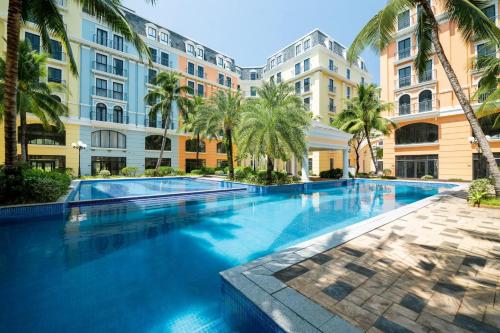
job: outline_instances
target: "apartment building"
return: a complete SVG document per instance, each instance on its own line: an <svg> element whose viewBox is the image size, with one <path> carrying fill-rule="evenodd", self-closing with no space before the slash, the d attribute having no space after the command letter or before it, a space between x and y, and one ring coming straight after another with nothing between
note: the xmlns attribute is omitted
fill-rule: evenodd
<svg viewBox="0 0 500 333"><path fill-rule="evenodd" d="M398 125L398 129L383 139L384 153L383 164L385 169L391 169L393 174L402 178L419 178L425 175L431 175L436 178L443 179L459 178L469 180L487 175L486 163L474 141L471 129L453 92L446 75L436 55L432 56L428 62L426 71L418 76L413 64L417 52L415 28L418 8L409 8L399 14L397 25L396 41L381 53L380 59L382 99L386 101L395 101L394 110L387 116ZM455 24L451 23L445 16L440 1L432 0L431 5L440 25L440 39L447 56L459 79L461 85L472 101L475 108L484 100L485 96L473 99L481 74L473 69L472 64L477 55L497 54L497 50L490 48L483 40L478 40L471 44L465 44ZM500 164L500 131L492 129L489 119L480 119L483 130L488 136L498 164ZM492 1L483 8L484 13L498 24L498 1Z"/></svg>
<svg viewBox="0 0 500 333"><path fill-rule="evenodd" d="M152 56L151 64L141 57L133 45L100 21L83 11L73 2L61 0L57 2L66 24L79 74L75 76L70 72L68 59L59 41L53 40L54 50L48 61L48 81L66 84L67 92L56 95L69 106L69 115L63 119L65 131L48 130L42 127L36 118L28 117L29 159L31 164L43 169L70 168L76 172L80 165L82 175L94 175L104 168L117 175L124 166L137 167L139 173L154 166L159 153L164 126L168 126L168 139L162 165L176 167L188 171L197 168L195 148L199 144L201 164L212 167L222 167L227 165L225 146L220 142L207 140L197 143L190 135L179 130L180 115L175 106L169 124L164 124L160 115L151 113L143 98L153 87L153 80L160 71L171 71L181 75L181 84L191 87L196 95L209 97L219 89L241 90L244 97L254 97L263 80L291 83L318 120L328 125L337 110L343 107L343 99L354 96L356 84L372 80L362 60L350 67L345 59L346 48L319 30L315 30L282 49L267 59L265 66L247 67L238 66L233 58L195 40L177 33L159 24L142 17L130 10L124 9L125 16L150 49ZM309 157L309 170L314 174L332 167L342 167L342 152L313 152ZM29 21L22 29L21 38L28 40L35 49L40 50L40 37ZM0 5L0 36L6 37L7 2ZM79 155L78 149L72 149L72 143L79 141L88 145ZM0 135L0 165L4 157L4 136ZM0 43L0 53L7 48L3 39Z"/></svg>

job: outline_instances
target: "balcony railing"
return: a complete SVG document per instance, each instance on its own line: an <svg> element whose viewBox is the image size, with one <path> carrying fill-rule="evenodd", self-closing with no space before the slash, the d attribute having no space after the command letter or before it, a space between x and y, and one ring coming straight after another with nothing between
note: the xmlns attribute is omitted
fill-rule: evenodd
<svg viewBox="0 0 500 333"><path fill-rule="evenodd" d="M164 129L165 127L165 121L160 119L149 117L146 117L144 120L144 125L145 127L154 128L160 128ZM169 129L175 129L174 123L171 119L169 122Z"/></svg>
<svg viewBox="0 0 500 333"><path fill-rule="evenodd" d="M328 91L332 93L336 93L336 86L334 85L330 85L329 83L328 87Z"/></svg>
<svg viewBox="0 0 500 333"><path fill-rule="evenodd" d="M396 113L391 115L403 116L404 115L415 114L432 111L439 109L439 100L435 99L430 100L425 100L413 103L407 104L402 104L396 103Z"/></svg>
<svg viewBox="0 0 500 333"><path fill-rule="evenodd" d="M93 37L93 42L98 44L104 46L123 52L128 52L128 47L123 42L115 44L113 40L112 39L98 38L96 34L94 34Z"/></svg>
<svg viewBox="0 0 500 333"><path fill-rule="evenodd" d="M336 111L336 105L332 104L329 104L328 107L328 111L331 112L335 113Z"/></svg>
<svg viewBox="0 0 500 333"><path fill-rule="evenodd" d="M117 67L93 61L92 64L92 68L98 71L104 72L112 74L119 76L126 77L127 75L127 70L122 67Z"/></svg>
<svg viewBox="0 0 500 333"><path fill-rule="evenodd" d="M65 52L61 51L53 51L49 53L49 58L52 59L65 62L66 60L66 56Z"/></svg>
<svg viewBox="0 0 500 333"><path fill-rule="evenodd" d="M99 88L94 86L93 89L93 95L103 97L111 98L116 100L127 101L128 97L127 93L116 91L111 90L109 89Z"/></svg>
<svg viewBox="0 0 500 333"><path fill-rule="evenodd" d="M109 122L114 123L129 124L129 119L128 115L118 114L113 114L113 112L98 112L94 110L93 109L90 113L90 119L93 120L98 121Z"/></svg>
<svg viewBox="0 0 500 333"><path fill-rule="evenodd" d="M434 68L433 70L429 70L419 74L415 74L402 77L395 79L395 89L399 89L411 87L419 84L423 84L428 82L432 82L436 80L436 71Z"/></svg>

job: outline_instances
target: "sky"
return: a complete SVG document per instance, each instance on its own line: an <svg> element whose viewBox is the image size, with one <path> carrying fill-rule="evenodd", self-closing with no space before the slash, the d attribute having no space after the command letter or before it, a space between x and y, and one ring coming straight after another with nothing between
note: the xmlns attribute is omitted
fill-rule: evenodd
<svg viewBox="0 0 500 333"><path fill-rule="evenodd" d="M234 0L156 0L156 5L150 5L144 0L122 0L125 6L136 11L137 14L189 38L234 58L237 65L245 67L263 65L268 57L283 47L316 28L318 28L345 46L349 45L366 22L385 4L386 0L257 0L250 1ZM376 53L369 49L362 54L375 83L379 83L379 59Z"/></svg>

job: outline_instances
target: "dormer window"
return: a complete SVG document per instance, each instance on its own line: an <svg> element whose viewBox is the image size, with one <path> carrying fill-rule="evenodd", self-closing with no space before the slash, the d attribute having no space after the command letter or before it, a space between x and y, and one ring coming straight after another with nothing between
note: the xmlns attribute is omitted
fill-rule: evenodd
<svg viewBox="0 0 500 333"><path fill-rule="evenodd" d="M308 39L304 41L304 51L306 51L310 49L310 41L311 43L310 39Z"/></svg>
<svg viewBox="0 0 500 333"><path fill-rule="evenodd" d="M197 57L203 59L204 59L204 50L202 48L198 48L197 51Z"/></svg>
<svg viewBox="0 0 500 333"><path fill-rule="evenodd" d="M169 37L168 33L160 31L160 42L165 44L169 44Z"/></svg>
<svg viewBox="0 0 500 333"><path fill-rule="evenodd" d="M295 46L295 55L299 55L301 52L301 44L299 44Z"/></svg>
<svg viewBox="0 0 500 333"><path fill-rule="evenodd" d="M222 67L224 67L224 61L222 57L218 56L216 58L217 66Z"/></svg>
<svg viewBox="0 0 500 333"><path fill-rule="evenodd" d="M155 28L151 27L147 27L147 34L149 38L156 39L157 35L157 30Z"/></svg>
<svg viewBox="0 0 500 333"><path fill-rule="evenodd" d="M186 52L194 56L195 56L195 49L193 45L191 44L187 44L186 48Z"/></svg>
<svg viewBox="0 0 500 333"><path fill-rule="evenodd" d="M272 59L270 63L271 69L275 67L275 59Z"/></svg>
<svg viewBox="0 0 500 333"><path fill-rule="evenodd" d="M224 62L224 68L226 69L230 69L231 67L231 62L227 60Z"/></svg>
<svg viewBox="0 0 500 333"><path fill-rule="evenodd" d="M282 62L282 55L278 55L277 58L277 65L280 65Z"/></svg>
<svg viewBox="0 0 500 333"><path fill-rule="evenodd" d="M333 41L329 41L328 44L328 46L329 50L333 51Z"/></svg>

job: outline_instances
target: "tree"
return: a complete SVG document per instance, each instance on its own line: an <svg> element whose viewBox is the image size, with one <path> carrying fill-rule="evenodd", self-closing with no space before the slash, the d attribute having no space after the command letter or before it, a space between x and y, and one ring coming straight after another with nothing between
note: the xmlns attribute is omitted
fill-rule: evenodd
<svg viewBox="0 0 500 333"><path fill-rule="evenodd" d="M200 109L205 105L205 101L203 97L199 96L195 96L191 102L187 111L184 115L181 130L192 134L192 136L196 141L196 162L197 168L201 167L199 160L200 141L208 137L212 137L212 135L207 135L206 130L203 126L202 118L200 120Z"/></svg>
<svg viewBox="0 0 500 333"><path fill-rule="evenodd" d="M220 90L211 96L205 106L200 108L199 117L199 124L205 133L218 134L223 137L224 142L226 149L230 179L234 178L234 168L233 145L235 131L239 124L243 107L241 95L239 91L230 91Z"/></svg>
<svg viewBox="0 0 500 333"><path fill-rule="evenodd" d="M490 121L492 128L500 128L500 88L498 88L500 84L500 59L497 58L495 52L495 56L479 56L475 63L475 68L481 72L481 78L478 83L478 89L474 97L482 103L477 112L478 117L488 117Z"/></svg>
<svg viewBox="0 0 500 333"><path fill-rule="evenodd" d="M39 0L35 1L19 0L9 0L7 23L7 49L5 62L4 103L5 166L7 172L14 172L17 159L16 114L17 107L16 92L18 81L18 57L20 41L19 39L21 24L28 21L34 25L40 34L43 48L47 51L51 52L51 36L61 40L67 53L72 72L77 75L77 66L72 51L63 18L54 0ZM139 36L127 21L121 9L121 0L73 0L81 6L86 12L107 24L115 31L123 35L125 39L131 41L139 51L139 54L145 53L149 55L149 51ZM155 0L149 0L153 4Z"/></svg>
<svg viewBox="0 0 500 333"><path fill-rule="evenodd" d="M356 97L346 100L346 108L337 115L336 114L335 120L341 130L345 131L352 134L362 133L367 142L376 171L379 172L376 158L371 141L371 137L374 132L378 132L387 135L391 132L391 129L397 127L394 123L383 116L383 112L389 111L393 104L381 102L379 98L380 89L373 84L366 85L362 84L357 86L358 93Z"/></svg>
<svg viewBox="0 0 500 333"><path fill-rule="evenodd" d="M38 53L32 49L28 42L23 42L20 44L18 64L19 64L18 73L17 112L20 116L21 132L21 158L25 163L28 159L27 120L27 113L31 113L39 119L44 127L48 127L51 123L55 125L57 129L63 130L64 126L59 117L67 115L68 111L67 107L54 97L52 93L57 92L65 91L65 89L61 84L55 83L46 83L41 80L46 77L46 63L47 55ZM0 118L3 118L4 110L3 103L4 96L5 60L0 58L0 104Z"/></svg>
<svg viewBox="0 0 500 333"><path fill-rule="evenodd" d="M306 133L311 123L312 116L305 109L301 99L293 93L293 88L289 85L282 83L276 85L273 81L263 83L262 87L258 89L258 99L250 101L242 116L241 125L238 132L238 147L242 155L249 153L255 156L265 156L267 160L267 181L272 183L272 172L274 168L274 160L279 159L285 161L289 160L292 155L301 159L307 151L306 138Z"/></svg>
<svg viewBox="0 0 500 333"><path fill-rule="evenodd" d="M144 98L147 104L151 106L149 114L149 117L155 117L159 112L162 118L162 125L164 128L163 136L160 153L155 169L158 173L163 156L166 142L169 123L171 119L173 107L176 105L181 115L184 115L190 104L190 100L185 95L192 92L192 89L187 86L179 86L179 75L172 72L160 72L153 81L155 88L146 94Z"/></svg>
<svg viewBox="0 0 500 333"><path fill-rule="evenodd" d="M497 167L491 148L479 124L478 119L467 97L461 87L457 76L451 65L439 39L439 24L428 0L389 0L385 6L368 22L356 37L348 51L347 55L350 62L354 62L362 51L369 45L380 51L386 49L395 39L396 22L400 12L410 7L419 6L416 28L417 38L417 54L415 58L415 67L419 73L424 73L427 60L435 53L439 60L454 92L478 142L488 163L489 170L495 181L495 188L496 196L500 198L500 172ZM487 3L482 0L442 0L440 3L444 11L445 17L449 19L451 23L457 27L466 43L470 43L479 39L485 39L496 45L500 44L500 30L496 26L495 22L491 20L483 13L479 7Z"/></svg>

